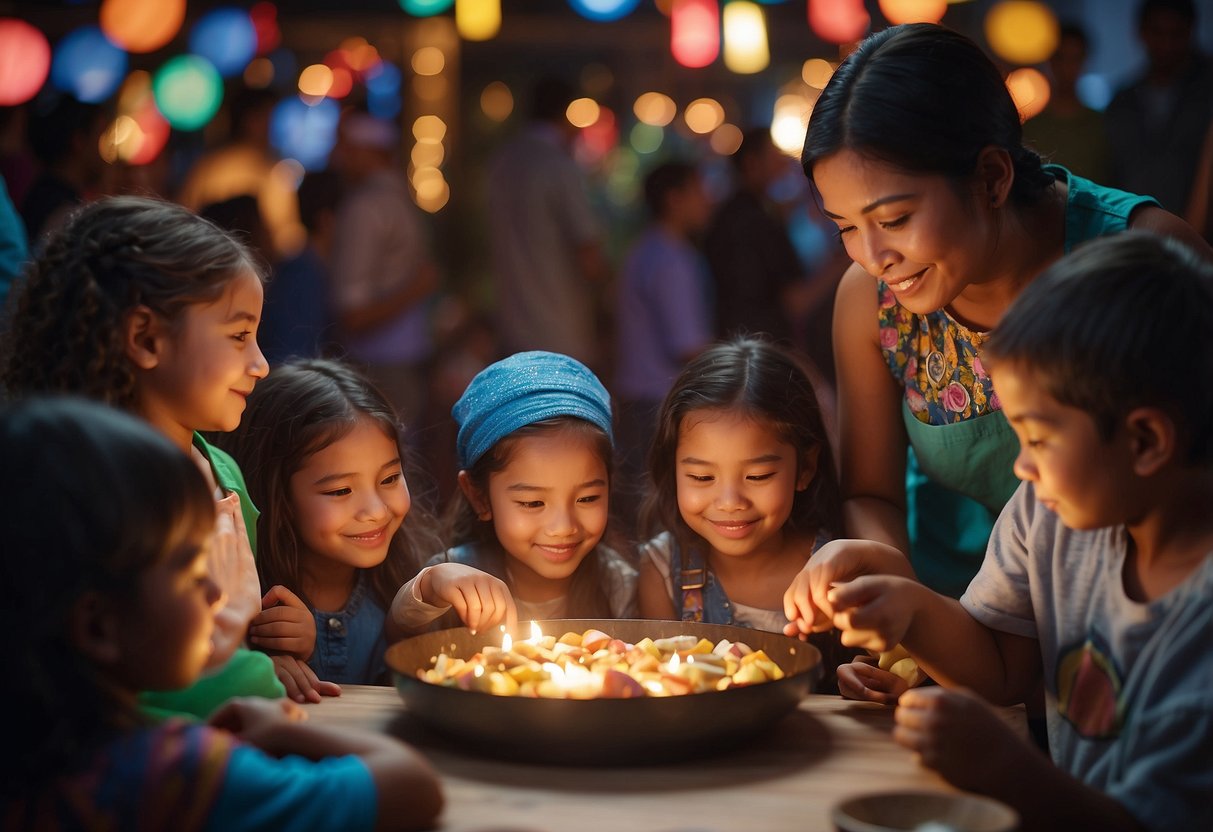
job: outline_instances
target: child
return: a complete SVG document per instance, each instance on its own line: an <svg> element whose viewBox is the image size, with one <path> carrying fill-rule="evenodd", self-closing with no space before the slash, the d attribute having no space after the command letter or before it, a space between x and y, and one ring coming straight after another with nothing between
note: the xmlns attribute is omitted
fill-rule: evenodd
<svg viewBox="0 0 1213 832"><path fill-rule="evenodd" d="M82 400L34 398L0 411L0 457L22 476L0 478L0 522L5 530L5 555L0 562L5 620L22 622L21 636L11 641L1 730L10 751L0 756L0 814L12 829L350 829L429 828L443 801L436 778L422 758L393 738L300 725L301 712L285 701L235 700L215 715L210 726L174 720L151 726L134 706L137 691L179 688L198 678L212 649L213 615L223 595L208 573L207 549L236 547L237 532L229 514L217 513L206 482L196 466L165 438L127 414Z"/></svg>
<svg viewBox="0 0 1213 832"><path fill-rule="evenodd" d="M149 696L147 706L205 717L230 696L254 694L275 697L284 693L268 658L240 647L248 625L261 606L254 560L256 509L247 498L241 473L229 456L208 444L196 431L230 431L238 425L249 392L269 370L254 338L262 303L261 275L245 247L224 232L175 204L137 197L114 197L96 201L79 210L62 230L51 237L15 296L1 367L3 385L12 398L45 392L76 393L131 411L161 431L203 471L222 511L251 536L236 551L210 557L211 574L224 591L228 601L216 617L216 648L207 666L210 673L189 691Z"/></svg>
<svg viewBox="0 0 1213 832"><path fill-rule="evenodd" d="M985 561L959 603L904 577L874 574L905 559L883 544L841 542L812 562L788 591L789 615L801 633L830 622L846 630L846 641L878 649L900 642L943 688L910 690L900 697L895 737L957 786L998 796L1021 811L1024 829L1213 829L1213 650L1213 512L1213 353L1206 342L1213 327L1213 268L1177 242L1138 231L1094 242L1061 260L1024 290L996 329L984 353L1004 409L1022 444L1014 472L1025 481L999 519ZM963 685L996 704L1019 702L1044 678L1049 740L1054 766L1006 729Z"/></svg>
<svg viewBox="0 0 1213 832"><path fill-rule="evenodd" d="M439 545L426 511L413 505L407 484L397 416L378 390L348 366L329 360L303 359L279 367L249 398L249 407L239 428L222 441L247 472L250 497L265 509L258 522L258 563L267 607L254 621L249 635L252 645L280 653L273 658L289 696L302 702L340 693L335 683L385 684L385 613L397 591ZM314 628L314 650L306 635Z"/></svg>
<svg viewBox="0 0 1213 832"><path fill-rule="evenodd" d="M661 532L641 548L640 611L642 617L738 625L781 633L787 622L781 605L784 592L818 547L838 534L840 500L833 459L815 392L802 366L788 351L756 338L740 338L710 347L685 367L662 405L649 461L652 490L643 508L642 527L646 533ZM838 652L828 637L818 639L831 668Z"/></svg>
<svg viewBox="0 0 1213 832"><path fill-rule="evenodd" d="M512 626L515 613L526 619L635 617L636 570L612 548L602 543L607 527L613 450L609 394L590 370L570 357L548 352L520 352L477 373L451 411L459 425L457 448L461 496L454 508L450 540L459 545L432 558L429 565L397 595L391 614L403 631L419 632L452 607L471 630L489 628L502 621ZM500 578L509 591L484 586L480 572ZM463 574L442 573L451 565L464 566Z"/></svg>

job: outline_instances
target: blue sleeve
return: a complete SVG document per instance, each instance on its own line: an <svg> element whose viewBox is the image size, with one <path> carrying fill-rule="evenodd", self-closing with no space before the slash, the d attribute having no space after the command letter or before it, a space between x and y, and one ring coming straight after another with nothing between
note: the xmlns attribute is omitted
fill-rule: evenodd
<svg viewBox="0 0 1213 832"><path fill-rule="evenodd" d="M294 755L277 760L250 746L242 746L232 751L223 785L206 827L217 832L242 832L289 829L293 832L340 830L347 832L374 829L377 813L377 792L370 772L357 756L328 758L315 762Z"/></svg>
<svg viewBox="0 0 1213 832"><path fill-rule="evenodd" d="M3 177L0 177L0 309L4 305L11 285L20 274L28 255L28 250L24 225L9 196Z"/></svg>

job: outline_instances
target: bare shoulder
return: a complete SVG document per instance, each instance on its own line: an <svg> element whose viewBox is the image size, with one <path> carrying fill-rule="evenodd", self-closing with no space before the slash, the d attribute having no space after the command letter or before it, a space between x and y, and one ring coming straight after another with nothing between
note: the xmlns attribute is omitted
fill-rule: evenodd
<svg viewBox="0 0 1213 832"><path fill-rule="evenodd" d="M1192 226L1180 217L1157 206L1147 205L1139 208L1132 213L1128 224L1131 229L1148 231L1175 239L1187 245L1206 260L1213 262L1213 249Z"/></svg>

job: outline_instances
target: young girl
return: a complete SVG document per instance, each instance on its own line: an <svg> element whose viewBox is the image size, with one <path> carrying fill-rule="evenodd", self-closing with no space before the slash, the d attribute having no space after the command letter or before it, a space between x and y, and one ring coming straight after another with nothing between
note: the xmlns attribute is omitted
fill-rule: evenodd
<svg viewBox="0 0 1213 832"><path fill-rule="evenodd" d="M75 214L33 263L14 301L0 371L3 384L13 398L41 392L77 393L130 411L148 420L199 466L225 514L251 537L229 555L213 555L208 565L228 600L216 617L216 648L208 664L208 675L189 691L147 698L148 707L205 716L233 694L283 695L268 658L240 647L249 623L262 605L254 560L256 508L247 498L240 470L227 455L209 445L196 431L230 431L239 423L248 394L269 369L254 339L263 301L260 269L243 245L213 225L172 203L137 197L113 197L91 203Z"/></svg>
<svg viewBox="0 0 1213 832"><path fill-rule="evenodd" d="M0 578L8 589L1 603L5 620L22 622L22 633L10 646L0 730L12 752L0 756L0 812L7 828L340 829L429 828L442 806L438 782L421 757L391 738L300 725L293 703L237 699L218 713L209 726L174 720L151 726L135 706L136 691L180 688L198 678L212 649L213 617L223 595L208 573L208 549L235 549L238 536L229 514L217 514L208 486L196 466L166 439L129 415L79 399L32 399L0 411L0 457L22 476L0 478L0 523L6 531Z"/></svg>
<svg viewBox="0 0 1213 832"><path fill-rule="evenodd" d="M289 695L301 701L339 692L335 685L320 683L385 684L385 613L398 590L439 545L426 511L413 506L404 474L405 455L399 440L399 419L378 390L348 366L330 360L298 360L280 367L249 397L249 407L239 429L221 440L247 472L250 496L265 509L258 522L259 565L267 608L254 620L249 641L257 647L280 652L273 659ZM314 650L306 636L315 627Z"/></svg>
<svg viewBox="0 0 1213 832"><path fill-rule="evenodd" d="M521 352L492 365L477 374L451 411L459 425L457 448L461 496L454 506L449 540L459 545L432 558L429 566L398 593L391 616L404 631L419 631L453 607L468 628L486 628L502 621L511 624L515 612L524 619L635 617L635 569L614 549L602 543L607 526L613 453L610 398L591 370L570 357L546 351ZM479 573L487 573L503 581L509 590L501 595L495 585L485 590ZM452 564L471 568L459 573L445 572Z"/></svg>
<svg viewBox="0 0 1213 832"><path fill-rule="evenodd" d="M649 458L651 489L642 511L641 529L654 537L641 547L639 602L642 617L739 625L775 632L785 629L783 594L817 548L839 534L840 502L834 463L817 398L803 367L790 353L764 340L742 338L710 347L685 367L662 405ZM837 644L826 634L819 645L830 668L836 666Z"/></svg>

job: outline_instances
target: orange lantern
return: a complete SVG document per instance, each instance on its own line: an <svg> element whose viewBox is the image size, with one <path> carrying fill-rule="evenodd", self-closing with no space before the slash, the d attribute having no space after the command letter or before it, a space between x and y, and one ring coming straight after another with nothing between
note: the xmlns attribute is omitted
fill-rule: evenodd
<svg viewBox="0 0 1213 832"><path fill-rule="evenodd" d="M185 18L186 0L103 0L99 13L101 29L111 41L129 52L136 53L152 52L167 45L180 30Z"/></svg>

